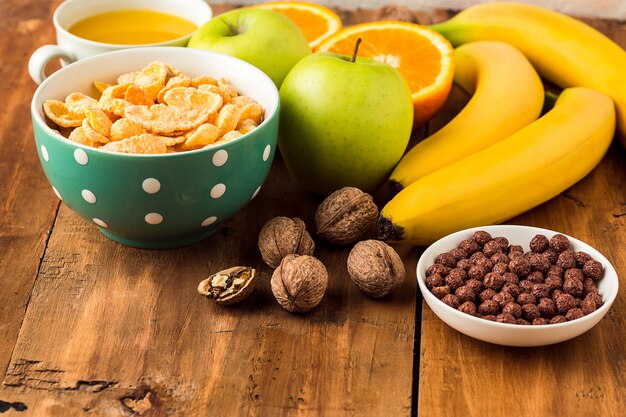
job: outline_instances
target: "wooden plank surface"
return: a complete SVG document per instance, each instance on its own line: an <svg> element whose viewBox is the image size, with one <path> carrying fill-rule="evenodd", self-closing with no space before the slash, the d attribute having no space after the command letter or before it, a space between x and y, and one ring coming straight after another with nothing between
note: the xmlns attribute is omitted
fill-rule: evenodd
<svg viewBox="0 0 626 417"><path fill-rule="evenodd" d="M28 75L26 68L27 59L35 44L44 39L52 39L54 32L51 24L46 23L50 18L51 9L39 2L27 0L23 1L10 0L0 2L0 40L0 96L4 107L0 115L0 213L0 381L4 377L19 331L48 236L48 232L52 227L59 204L45 178L37 157L30 119L30 99L36 87Z"/></svg>
<svg viewBox="0 0 626 417"><path fill-rule="evenodd" d="M37 161L29 118L29 101L35 88L25 70L29 54L36 46L55 41L50 15L60 0L0 1L0 33L3 37L0 93L9 105L1 115L0 187L0 284L0 414L38 416L172 416L411 416L492 415L619 416L626 407L626 346L621 335L626 331L625 300L619 295L607 317L589 333L569 342L546 348L521 349L505 348L473 340L449 328L424 305L416 289L414 268L422 248L398 247L409 274L400 292L385 300L374 300L362 295L348 279L345 262L350 248L336 248L317 241L316 255L325 262L331 276L327 294L319 308L309 315L289 315L276 304L269 288L270 269L261 262L255 239L262 224L275 215L300 216L310 227L318 198L304 192L291 180L278 157L260 195L208 240L189 247L161 252L128 248L108 240L69 210L54 198ZM626 270L626 151L614 145L596 171L569 191L511 222L553 228L578 237L603 251L623 277ZM213 305L194 293L198 281L213 272L239 263L259 269L260 286L248 303L228 308ZM427 23L447 18L447 11L413 12L396 6L373 10L338 10L345 23L397 18ZM466 98L456 91L443 111L428 127L432 132L459 110ZM593 20L593 24L626 47L625 24ZM376 200L381 205L387 196L381 191ZM231 7L216 5L216 14Z"/></svg>
<svg viewBox="0 0 626 417"><path fill-rule="evenodd" d="M256 246L256 236L264 222L277 215L300 216L312 231L313 212L320 199L305 192L290 179L281 161L276 160L266 186L252 203L224 225L220 231L200 244L177 250L151 251L125 247L109 240L62 204L52 232L0 393L5 404L18 402L27 407L25 415L45 416L102 415L218 415L222 416L273 415L410 415L416 283L412 272L400 292L384 300L375 300L362 295L347 277L346 260L350 247L338 248L318 243L317 256L325 262L330 274L329 288L322 304L312 314L290 315L273 300L269 286L271 270L263 264ZM212 272L234 265L251 265L260 271L260 283L251 301L228 308L216 306L196 294L197 283ZM414 248L399 248L409 271L414 271L417 258ZM32 141L30 131L17 137L23 144ZM36 43L52 42L50 32Z"/></svg>
<svg viewBox="0 0 626 417"><path fill-rule="evenodd" d="M626 330L626 302L622 292L626 282L626 152L615 141L601 163L585 178L563 194L507 223L547 228L571 235L595 247L611 261L620 276L621 291L605 318L590 331L572 340L552 346L533 348L503 347L475 340L448 327L424 303L422 315L419 384L419 416L573 416L581 417L608 416L623 416L626 412L626 346L623 341ZM430 124L430 133L434 132L462 108L469 98L456 87L443 110ZM626 25L589 19L588 22L614 39L626 49Z"/></svg>

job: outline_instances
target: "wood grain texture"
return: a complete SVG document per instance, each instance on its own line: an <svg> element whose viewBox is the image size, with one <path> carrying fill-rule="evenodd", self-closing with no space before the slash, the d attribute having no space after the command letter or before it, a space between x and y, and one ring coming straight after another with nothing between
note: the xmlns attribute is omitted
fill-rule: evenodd
<svg viewBox="0 0 626 417"><path fill-rule="evenodd" d="M51 38L53 34L52 25L45 23L50 18L50 10L34 1L10 1L0 1L0 40L0 95L4 108L0 113L0 214L0 296L0 381L4 377L26 308L44 249L59 204L40 167L35 147L30 119L30 99L36 87L25 70L30 53L40 38Z"/></svg>
<svg viewBox="0 0 626 417"><path fill-rule="evenodd" d="M408 416L411 410L412 368L416 285L414 271L417 258L412 247L398 248L407 263L408 277L401 291L381 301L362 295L347 275L346 260L350 247L335 248L318 241L316 255L326 264L330 275L329 288L321 305L311 314L293 315L283 311L273 298L269 284L271 270L261 262L255 239L263 223L276 215L301 216L312 231L314 210L320 200L297 187L277 158L266 185L255 200L222 227L218 233L199 244L177 250L153 251L129 248L110 241L64 206L60 208L0 393L3 403L20 403L27 407L23 415L43 416L106 415L185 416L208 415L233 416L298 416L381 415ZM249 265L258 269L260 282L252 298L241 305L220 308L195 293L198 282L211 273L233 265ZM26 134L18 136L19 141L29 140ZM19 96L19 102L26 102L27 96Z"/></svg>
<svg viewBox="0 0 626 417"><path fill-rule="evenodd" d="M485 343L466 336L447 326L424 304L422 314L418 415L425 416L522 416L622 416L626 407L626 346L622 340L626 330L626 300L621 290L611 309L602 321L590 331L570 341L551 346L535 348L510 348ZM534 209L507 222L552 229L574 236L596 248L608 258L617 270L622 288L626 285L626 152L614 141L604 159L587 177L557 197ZM436 131L460 110L469 97L455 88L444 110L430 124L431 132ZM596 20L586 21L615 39L626 49L626 25Z"/></svg>

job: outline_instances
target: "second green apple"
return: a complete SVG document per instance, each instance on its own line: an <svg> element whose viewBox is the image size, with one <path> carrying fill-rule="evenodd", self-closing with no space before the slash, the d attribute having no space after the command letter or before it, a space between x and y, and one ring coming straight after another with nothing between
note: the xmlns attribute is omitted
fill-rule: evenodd
<svg viewBox="0 0 626 417"><path fill-rule="evenodd" d="M328 53L316 53L301 60L287 75L280 90L281 107L279 147L286 165L291 175L306 188L318 194L326 195L344 186L353 186L371 193L380 187L404 153L411 134L413 118L413 106L408 85L399 73L390 65L358 57L354 63L350 57Z"/></svg>

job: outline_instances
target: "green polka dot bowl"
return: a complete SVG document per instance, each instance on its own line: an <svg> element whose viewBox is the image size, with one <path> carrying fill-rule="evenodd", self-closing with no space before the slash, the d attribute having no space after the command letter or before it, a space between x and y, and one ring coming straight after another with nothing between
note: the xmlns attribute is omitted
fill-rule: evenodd
<svg viewBox="0 0 626 417"><path fill-rule="evenodd" d="M217 230L221 222L231 217L258 194L266 178L275 154L278 130L279 100L276 86L262 71L244 61L218 53L177 47L147 47L111 52L84 59L60 69L45 80L35 92L31 106L36 146L41 164L54 193L72 210L114 241L127 245L145 248L169 248L187 245L204 239ZM143 68L154 60L170 64L191 77L206 75L227 80L237 88L239 94L251 96L265 109L265 118L257 128L237 139L200 150L154 155L114 153L78 144L65 138L46 124L42 107L47 99L64 100L72 91L99 97L93 86L94 81L114 83L118 75Z"/></svg>

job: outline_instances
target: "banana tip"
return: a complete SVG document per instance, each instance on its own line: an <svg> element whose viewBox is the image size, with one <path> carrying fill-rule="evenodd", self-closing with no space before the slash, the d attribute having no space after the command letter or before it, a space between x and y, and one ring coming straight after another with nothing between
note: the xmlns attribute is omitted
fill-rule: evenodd
<svg viewBox="0 0 626 417"><path fill-rule="evenodd" d="M404 189L404 186L399 182L395 180L389 180L388 182L388 186L392 196L394 196Z"/></svg>
<svg viewBox="0 0 626 417"><path fill-rule="evenodd" d="M397 228L389 218L382 216L379 217L378 231L378 235L379 239L386 241L387 240L401 240L402 231Z"/></svg>

